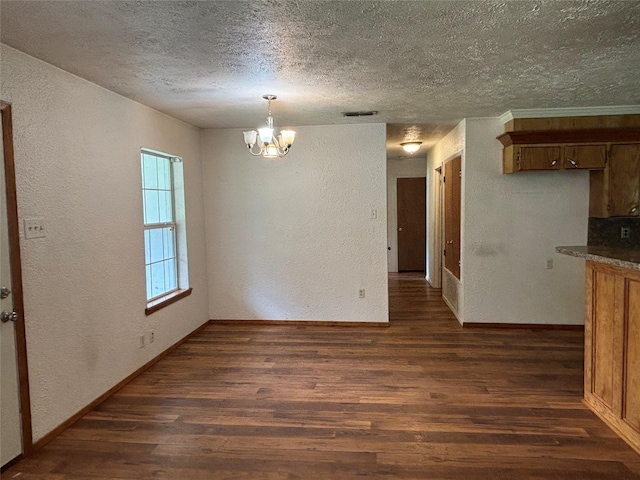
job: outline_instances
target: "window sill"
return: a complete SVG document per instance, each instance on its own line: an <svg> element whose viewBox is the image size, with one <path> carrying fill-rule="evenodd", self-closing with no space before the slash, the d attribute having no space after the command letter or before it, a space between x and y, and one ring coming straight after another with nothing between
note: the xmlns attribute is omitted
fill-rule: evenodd
<svg viewBox="0 0 640 480"><path fill-rule="evenodd" d="M149 315L179 300L188 296L192 293L192 287L187 289L174 291L164 296L147 303L147 307L145 309L145 315Z"/></svg>

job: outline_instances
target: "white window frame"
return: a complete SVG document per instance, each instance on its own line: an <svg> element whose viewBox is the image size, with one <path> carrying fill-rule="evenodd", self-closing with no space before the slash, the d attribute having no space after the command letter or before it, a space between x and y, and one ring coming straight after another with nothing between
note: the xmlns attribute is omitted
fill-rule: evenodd
<svg viewBox="0 0 640 480"><path fill-rule="evenodd" d="M160 294L147 299L147 314L152 313L163 306L191 293L188 282L186 246L186 231L184 209L184 190L182 170L182 158L177 156L146 148L141 148L140 152L141 172L144 181L144 154L169 160L169 170L171 201L171 222L145 223L143 214L143 226L144 236L149 231L157 229L173 228L173 257L163 257L163 261L169 258L173 258L175 269L175 287ZM150 281L147 277L147 266L153 263L147 263L147 248L145 244L145 298L147 290L146 284ZM145 188L143 182L142 189L143 213L146 207L145 203L144 192L151 189ZM179 182L180 184L180 194L176 195ZM180 176L180 182L176 181L176 176ZM178 202L181 208L175 207Z"/></svg>

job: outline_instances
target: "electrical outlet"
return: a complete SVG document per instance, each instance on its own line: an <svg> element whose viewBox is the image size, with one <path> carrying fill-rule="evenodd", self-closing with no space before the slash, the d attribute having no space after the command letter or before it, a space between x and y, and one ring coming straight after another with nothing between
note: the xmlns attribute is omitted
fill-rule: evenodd
<svg viewBox="0 0 640 480"><path fill-rule="evenodd" d="M553 269L553 259L547 259L546 264L546 269Z"/></svg>
<svg viewBox="0 0 640 480"><path fill-rule="evenodd" d="M154 343L155 337L155 333L154 331L150 331L149 334L149 344Z"/></svg>
<svg viewBox="0 0 640 480"><path fill-rule="evenodd" d="M44 221L44 218L31 218L29 219L24 219L24 228L25 238L28 239L46 237L46 233Z"/></svg>
<svg viewBox="0 0 640 480"><path fill-rule="evenodd" d="M359 298L365 298L365 289L359 289Z"/></svg>
<svg viewBox="0 0 640 480"><path fill-rule="evenodd" d="M145 346L145 336L143 335L142 334L139 338L140 344L140 348L144 348Z"/></svg>
<svg viewBox="0 0 640 480"><path fill-rule="evenodd" d="M630 238L630 228L628 227L621 227L621 231L620 238L622 239L626 239Z"/></svg>

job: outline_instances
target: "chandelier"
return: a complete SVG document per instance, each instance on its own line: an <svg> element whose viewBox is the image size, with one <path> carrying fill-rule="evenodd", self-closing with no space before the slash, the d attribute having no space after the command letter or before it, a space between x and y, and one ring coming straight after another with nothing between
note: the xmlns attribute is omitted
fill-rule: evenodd
<svg viewBox="0 0 640 480"><path fill-rule="evenodd" d="M284 157L289 151L295 137L295 131L289 130L282 130L277 136L274 134L273 119L271 112L271 101L277 98L275 95L263 95L262 98L268 101L268 115L266 123L267 127L259 128L257 131L253 130L243 132L245 142L251 155L257 156L261 155L266 158ZM257 144L258 150L253 148Z"/></svg>

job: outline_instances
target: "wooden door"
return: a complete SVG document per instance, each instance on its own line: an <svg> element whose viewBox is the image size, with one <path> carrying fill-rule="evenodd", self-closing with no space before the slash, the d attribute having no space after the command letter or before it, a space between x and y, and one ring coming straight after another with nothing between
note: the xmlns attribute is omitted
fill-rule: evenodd
<svg viewBox="0 0 640 480"><path fill-rule="evenodd" d="M609 199L608 212L609 216L638 216L640 212L640 144L619 144L611 146L610 152L609 179Z"/></svg>
<svg viewBox="0 0 640 480"><path fill-rule="evenodd" d="M2 447L0 451L0 464L3 466L22 453L20 406L19 385L16 346L15 323L4 317L0 327L0 357L1 376L0 420L2 427ZM14 311L11 281L11 272L6 201L4 155L3 153L3 166L0 170L0 194L2 199L0 211L0 283L3 290L0 302L0 308L3 315L11 315Z"/></svg>
<svg viewBox="0 0 640 480"><path fill-rule="evenodd" d="M0 296L0 310L3 314L3 320L0 324L0 423L2 431L2 445L0 449L0 466L4 466L17 458L22 454L27 455L32 452L32 442L28 374L25 331L23 315L23 301L16 190L11 111L11 106L0 100L2 147L3 166L0 170L0 238L0 282L3 290Z"/></svg>
<svg viewBox="0 0 640 480"><path fill-rule="evenodd" d="M397 178L397 209L398 231L398 271L425 271L426 227L426 180L424 176L417 178Z"/></svg>
<svg viewBox="0 0 640 480"><path fill-rule="evenodd" d="M640 432L640 278L627 280L626 288L627 298L627 309L625 313L626 323L623 333L625 346L624 365L623 371L624 375L623 386L623 408L622 417L625 422L630 425L638 432Z"/></svg>
<svg viewBox="0 0 640 480"><path fill-rule="evenodd" d="M618 369L615 362L618 355L617 349L618 341L617 334L620 330L619 307L620 299L616 297L620 290L617 276L607 271L596 271L588 270L588 274L592 275L592 282L591 289L593 293L591 298L593 311L590 327L592 338L589 358L591 370L591 380L588 391L596 397L611 410L616 410L619 402L617 400L619 395L616 383Z"/></svg>
<svg viewBox="0 0 640 480"><path fill-rule="evenodd" d="M581 145L577 146L569 146L565 147L563 166L566 169L604 169L606 162L606 145Z"/></svg>
<svg viewBox="0 0 640 480"><path fill-rule="evenodd" d="M519 170L555 170L560 168L560 159L561 151L560 147L542 146L544 147L521 147L519 153Z"/></svg>
<svg viewBox="0 0 640 480"><path fill-rule="evenodd" d="M445 246L444 250L445 260L445 268L451 272L456 278L460 279L460 242L461 200L461 157L458 157L445 164L445 173L444 184L445 196L444 209L445 231Z"/></svg>

